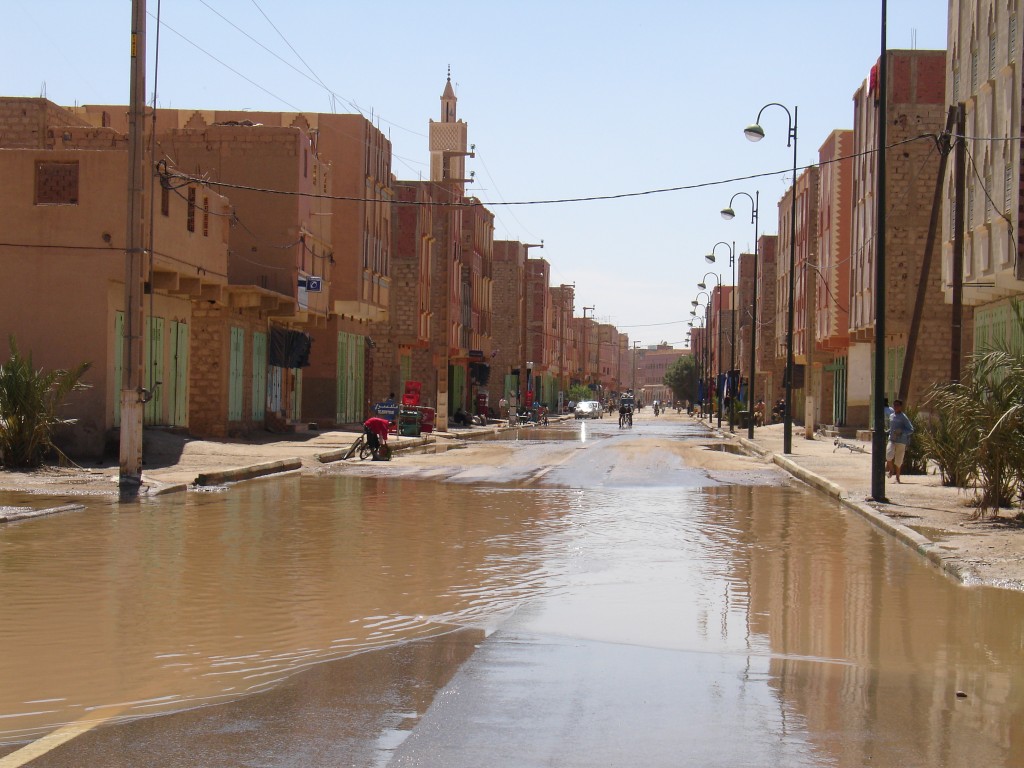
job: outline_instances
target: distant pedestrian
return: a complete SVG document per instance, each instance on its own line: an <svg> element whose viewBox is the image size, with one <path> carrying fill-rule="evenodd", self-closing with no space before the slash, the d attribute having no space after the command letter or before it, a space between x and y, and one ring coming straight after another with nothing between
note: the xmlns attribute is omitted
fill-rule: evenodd
<svg viewBox="0 0 1024 768"><path fill-rule="evenodd" d="M906 448L914 431L914 427L911 421L903 411L903 402L897 398L892 405L893 414L890 419L889 436L886 453L887 469L890 477L895 477L896 483L900 483L901 469L905 454Z"/></svg>

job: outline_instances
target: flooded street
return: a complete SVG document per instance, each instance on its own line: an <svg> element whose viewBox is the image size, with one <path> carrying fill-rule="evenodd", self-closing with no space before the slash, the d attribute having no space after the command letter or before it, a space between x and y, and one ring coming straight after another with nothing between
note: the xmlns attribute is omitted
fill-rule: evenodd
<svg viewBox="0 0 1024 768"><path fill-rule="evenodd" d="M121 507L92 501L86 510L0 527L0 766L484 766L1016 766L1024 758L1024 593L958 586L855 514L757 461L698 448L699 426L645 421L622 432L607 419L565 425L447 451L333 468L327 474L252 481L221 492L176 494Z"/></svg>

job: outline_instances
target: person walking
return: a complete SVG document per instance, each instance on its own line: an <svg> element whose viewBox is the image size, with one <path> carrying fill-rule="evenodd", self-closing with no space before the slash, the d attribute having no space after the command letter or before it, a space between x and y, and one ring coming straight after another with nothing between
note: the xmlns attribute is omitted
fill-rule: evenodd
<svg viewBox="0 0 1024 768"><path fill-rule="evenodd" d="M895 477L896 483L901 483L901 467L904 459L906 448L914 431L914 427L911 421L903 411L903 400L896 399L892 406L893 412L889 422L889 435L886 453L887 470L890 477Z"/></svg>

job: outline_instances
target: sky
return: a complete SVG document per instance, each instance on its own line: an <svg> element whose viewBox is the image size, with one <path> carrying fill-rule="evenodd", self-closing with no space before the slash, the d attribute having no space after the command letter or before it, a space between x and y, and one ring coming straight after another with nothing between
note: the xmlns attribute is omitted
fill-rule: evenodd
<svg viewBox="0 0 1024 768"><path fill-rule="evenodd" d="M505 2L307 0L298 5L280 0L160 0L159 68L155 75L158 0L149 0L147 101L156 89L158 107L362 113L392 139L394 175L400 180L429 175L428 122L440 119L440 98L449 70L476 157L466 162L477 180L466 188L495 212L495 238L545 244L530 254L550 261L552 284L575 283L577 313L615 324L641 346L663 342L685 347L695 286L711 268L731 285L728 254L753 250L754 230L748 198L737 196L734 221L719 216L735 192L760 193L759 232L778 233L778 202L792 180L792 148L787 146L788 112L769 106L761 117L766 139L752 144L742 134L764 105L778 103L797 116L797 165L816 164L818 150L833 129L852 127L854 95L881 50L881 0L735 0L729 3L682 0L524 0ZM127 0L7 0L4 12L4 66L0 68L0 96L44 96L59 104L128 104L130 4ZM946 0L888 0L887 44L890 49L945 49L948 7ZM620 195L617 199L551 203L546 201ZM708 266L703 257L714 248L718 261Z"/></svg>

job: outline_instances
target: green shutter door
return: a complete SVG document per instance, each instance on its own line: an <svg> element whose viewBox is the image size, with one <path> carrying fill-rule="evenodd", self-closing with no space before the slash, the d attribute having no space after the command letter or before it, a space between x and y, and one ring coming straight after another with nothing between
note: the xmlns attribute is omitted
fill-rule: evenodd
<svg viewBox="0 0 1024 768"><path fill-rule="evenodd" d="M336 372L336 422L340 424L345 422L345 397L347 390L345 379L346 372L347 338L347 334L339 331L337 339Z"/></svg>
<svg viewBox="0 0 1024 768"><path fill-rule="evenodd" d="M263 421L265 417L267 385L267 333L257 332L253 334L252 375L252 393L251 416L254 421Z"/></svg>
<svg viewBox="0 0 1024 768"><path fill-rule="evenodd" d="M291 417L293 421L297 421L301 420L302 378L302 369L298 368L294 370L294 387L292 403Z"/></svg>
<svg viewBox="0 0 1024 768"><path fill-rule="evenodd" d="M144 352L146 363L146 378L142 385L150 390L151 398L145 406L144 421L145 425L163 425L167 423L164 413L164 389L163 385L164 377L164 319L159 317L149 317L149 324L148 343Z"/></svg>
<svg viewBox="0 0 1024 768"><path fill-rule="evenodd" d="M116 311L114 317L114 330L113 351L114 366L112 384L114 393L113 404L113 425L119 428L121 417L121 405L120 401L122 386L123 367L124 319L124 312Z"/></svg>
<svg viewBox="0 0 1024 768"><path fill-rule="evenodd" d="M187 323L172 321L171 329L172 361L173 369L172 373L173 391L169 398L172 405L171 423L175 426L187 426L188 420L188 382L189 360L189 329Z"/></svg>
<svg viewBox="0 0 1024 768"><path fill-rule="evenodd" d="M245 335L243 329L238 327L231 327L229 379L228 421L240 421L243 417L243 387Z"/></svg>

